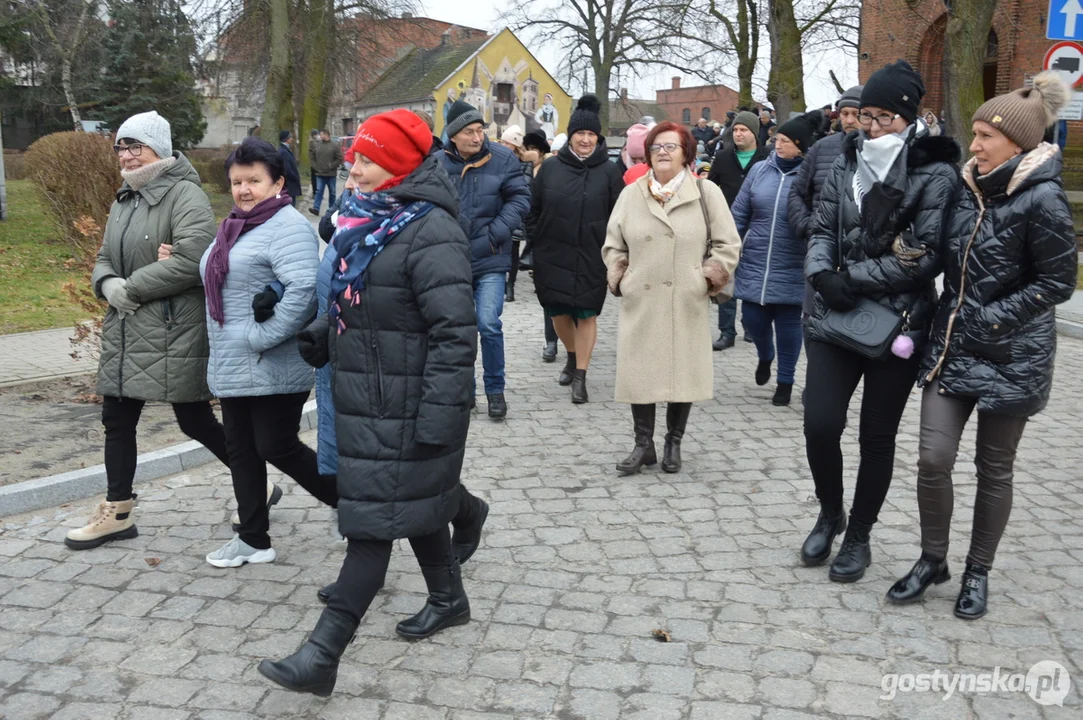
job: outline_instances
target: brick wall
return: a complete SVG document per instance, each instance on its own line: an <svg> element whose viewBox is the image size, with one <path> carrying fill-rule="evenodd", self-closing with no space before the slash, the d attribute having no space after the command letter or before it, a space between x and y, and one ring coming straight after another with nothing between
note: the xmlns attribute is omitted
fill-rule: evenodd
<svg viewBox="0 0 1083 720"><path fill-rule="evenodd" d="M693 124L702 116L704 108L709 108L710 120L725 123L725 113L736 108L738 104L738 92L724 85L717 85L686 87L679 87L679 81L675 79L674 84L678 86L670 89L656 91L656 103L663 108L670 119L678 123ZM685 121L684 112L687 108L689 119Z"/></svg>

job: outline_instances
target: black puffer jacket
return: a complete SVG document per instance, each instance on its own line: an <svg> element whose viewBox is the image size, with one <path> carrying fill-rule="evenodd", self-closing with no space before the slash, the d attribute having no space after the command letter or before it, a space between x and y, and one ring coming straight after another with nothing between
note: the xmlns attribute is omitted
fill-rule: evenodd
<svg viewBox="0 0 1083 720"><path fill-rule="evenodd" d="M981 177L974 177L976 167L973 160L966 166L945 251L945 289L938 306L930 344L923 358L919 385L925 385L939 374L941 393L978 399L978 410L1028 417L1042 410L1048 401L1052 380L1056 339L1054 306L1071 298L1076 285L1077 257L1071 212L1061 184L1061 154L1055 145L1045 144Z"/></svg>
<svg viewBox="0 0 1083 720"><path fill-rule="evenodd" d="M860 214L853 195L853 177L856 171L858 133L850 133L843 142L843 158L834 164L822 191L805 260L805 273L815 288L819 272L842 270L855 296L868 297L900 314L908 314L908 333L919 353L926 341L936 307L937 295L933 281L942 269L941 251L960 178L956 166L961 154L957 143L950 138L919 135L910 140L904 169L900 163L888 174L887 183L901 190L901 196L889 205L872 203L872 192L865 196ZM822 297L817 292L808 325L809 339L825 341L819 327L828 309ZM902 262L896 255L895 248L919 256Z"/></svg>
<svg viewBox="0 0 1083 720"><path fill-rule="evenodd" d="M845 134L837 133L818 140L809 150L791 186L788 207L787 205L789 226L794 239L807 240L810 233L814 211L829 173L835 161L842 153Z"/></svg>
<svg viewBox="0 0 1083 720"><path fill-rule="evenodd" d="M532 243L535 281L538 299L543 306L561 305L601 312L607 294L606 271L601 254L610 214L624 186L622 177L616 165L608 161L606 146L603 140L585 161L580 160L566 144L555 157L544 161L534 179L530 211L526 219L527 234Z"/></svg>
<svg viewBox="0 0 1083 720"><path fill-rule="evenodd" d="M392 194L403 201L426 200L437 206L424 217L406 226L368 265L359 304L343 303L344 333L335 335L333 328L324 333L330 344L338 453L339 529L347 538L389 540L431 533L448 524L458 508L458 487L469 424L471 387L477 342L469 243L458 222L456 192L437 158L430 156ZM316 321L327 328L327 315Z"/></svg>
<svg viewBox="0 0 1083 720"><path fill-rule="evenodd" d="M766 159L770 154L769 149L762 147L758 148L746 167L742 168L736 154L736 148L732 141L727 141L721 146L713 159L708 179L718 185L722 191L728 205L732 207L747 175L754 165Z"/></svg>

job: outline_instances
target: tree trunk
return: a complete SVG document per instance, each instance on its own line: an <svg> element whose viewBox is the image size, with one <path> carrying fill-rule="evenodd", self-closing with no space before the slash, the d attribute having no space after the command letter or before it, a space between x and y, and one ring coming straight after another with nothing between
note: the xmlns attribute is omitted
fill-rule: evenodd
<svg viewBox="0 0 1083 720"><path fill-rule="evenodd" d="M737 68L739 89L738 107L752 107L754 103L752 92L754 71L758 58L759 35L760 29L757 14L756 0L738 0L738 10L737 17L739 40L738 49L738 64Z"/></svg>
<svg viewBox="0 0 1083 720"><path fill-rule="evenodd" d="M942 65L945 105L946 134L956 139L965 151L972 140L971 116L984 101L983 70L987 44L996 2L988 0L955 0L950 6L948 21L945 30Z"/></svg>
<svg viewBox="0 0 1083 720"><path fill-rule="evenodd" d="M785 122L790 112L795 110L803 112L806 108L803 85L803 64L801 44L801 32L797 24L794 12L793 0L768 0L768 31L771 41L771 64L768 81L768 98L776 113L779 123Z"/></svg>
<svg viewBox="0 0 1083 720"><path fill-rule="evenodd" d="M309 135L310 129L321 129L326 125L327 109L325 101L326 89L330 84L326 71L329 58L330 38L327 32L327 17L329 13L333 16L334 8L328 0L313 0L307 15L309 22L306 34L308 39L306 61L306 75L302 108L299 126L299 152L301 158L308 158Z"/></svg>
<svg viewBox="0 0 1083 720"><path fill-rule="evenodd" d="M83 127L81 123L81 117L74 93L72 78L72 63L71 56L65 55L62 60L61 69L61 80L65 99L68 104L73 124L74 129L77 133L83 131Z"/></svg>
<svg viewBox="0 0 1083 720"><path fill-rule="evenodd" d="M286 99L289 80L289 7L288 0L269 0L270 14L270 63L268 68L264 104L261 116L260 137L277 146L282 101Z"/></svg>
<svg viewBox="0 0 1083 720"><path fill-rule="evenodd" d="M596 65L594 69L595 84L594 82L594 92L600 103L599 117L603 138L608 135L609 109L609 87L611 76L611 67L604 65ZM575 105L573 102L572 113L575 109Z"/></svg>

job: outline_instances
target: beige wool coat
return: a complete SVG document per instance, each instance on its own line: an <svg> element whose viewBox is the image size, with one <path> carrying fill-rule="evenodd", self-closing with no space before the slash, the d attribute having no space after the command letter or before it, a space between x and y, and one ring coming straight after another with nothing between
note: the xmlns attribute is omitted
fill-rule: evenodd
<svg viewBox="0 0 1083 720"><path fill-rule="evenodd" d="M710 328L708 320L709 295L720 293L734 273L739 260L741 241L722 191L710 181L697 182L689 175L671 200L664 207L650 195L647 176L624 188L610 217L603 252L610 290L621 299L619 316L615 400L628 403L697 402L713 398L713 368ZM711 224L712 248L706 259L707 230L700 201L702 188Z"/></svg>

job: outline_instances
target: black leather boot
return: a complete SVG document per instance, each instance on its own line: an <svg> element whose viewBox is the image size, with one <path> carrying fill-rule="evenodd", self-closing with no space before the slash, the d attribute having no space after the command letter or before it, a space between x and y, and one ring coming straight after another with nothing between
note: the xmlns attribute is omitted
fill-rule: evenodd
<svg viewBox="0 0 1083 720"><path fill-rule="evenodd" d="M635 435L635 446L629 456L617 464L616 469L622 475L634 474L640 471L643 466L654 466L657 462L657 455L653 439L655 424L656 406L652 404L633 404L631 408Z"/></svg>
<svg viewBox="0 0 1083 720"><path fill-rule="evenodd" d="M476 551L480 543L483 527L490 509L486 502L462 488L464 495L460 505L460 510L452 520L453 531L452 540L453 550L460 564L466 563Z"/></svg>
<svg viewBox="0 0 1083 720"><path fill-rule="evenodd" d="M330 696L336 683L339 660L353 638L359 623L340 611L328 608L324 610L313 631L304 645L292 655L280 661L262 660L258 667L259 673L288 690L311 693L322 697Z"/></svg>
<svg viewBox="0 0 1083 720"><path fill-rule="evenodd" d="M559 376L558 381L561 386L566 386L571 385L574 377L574 373L576 369L576 360L575 353L569 351L566 363Z"/></svg>
<svg viewBox="0 0 1083 720"><path fill-rule="evenodd" d="M805 566L817 566L826 561L831 554L833 542L835 537L845 531L847 523L845 514L841 504L837 507L829 508L821 504L821 509L815 525L803 544L801 550L801 560Z"/></svg>
<svg viewBox="0 0 1083 720"><path fill-rule="evenodd" d="M965 572L962 579L961 588L954 609L954 615L962 619L971 620L983 617L987 612L988 582L988 568L981 565L967 563Z"/></svg>
<svg viewBox="0 0 1083 720"><path fill-rule="evenodd" d="M664 472L669 473L676 473L680 471L682 463L680 447L692 405L691 403L669 403L667 407L667 430L662 461L661 465Z"/></svg>
<svg viewBox="0 0 1083 720"><path fill-rule="evenodd" d="M317 590L317 597L320 602L326 605L329 601L337 586L337 582L333 582Z"/></svg>
<svg viewBox="0 0 1083 720"><path fill-rule="evenodd" d="M547 342L543 351L542 356L543 362L550 363L555 362L557 355L557 346L556 342Z"/></svg>
<svg viewBox="0 0 1083 720"><path fill-rule="evenodd" d="M871 563L870 538L871 526L851 518L839 551L829 570L829 578L833 581L843 583L855 582L863 577L866 569Z"/></svg>
<svg viewBox="0 0 1083 720"><path fill-rule="evenodd" d="M408 639L424 639L445 628L466 624L471 620L469 603L462 584L461 572L458 560L453 558L450 566L422 567L422 572L427 584L429 596L425 605L420 612L411 618L398 623L395 631L401 636Z"/></svg>
<svg viewBox="0 0 1083 720"><path fill-rule="evenodd" d="M573 376L573 380L571 386L571 398L573 404L583 404L588 402L589 398L586 385L586 370L575 369Z"/></svg>
<svg viewBox="0 0 1083 720"><path fill-rule="evenodd" d="M891 604L902 605L914 603L923 599L924 594L928 587L934 584L940 584L950 579L950 575L946 559L933 558L923 552L921 557L914 565L907 575L896 581L886 593L886 598Z"/></svg>

